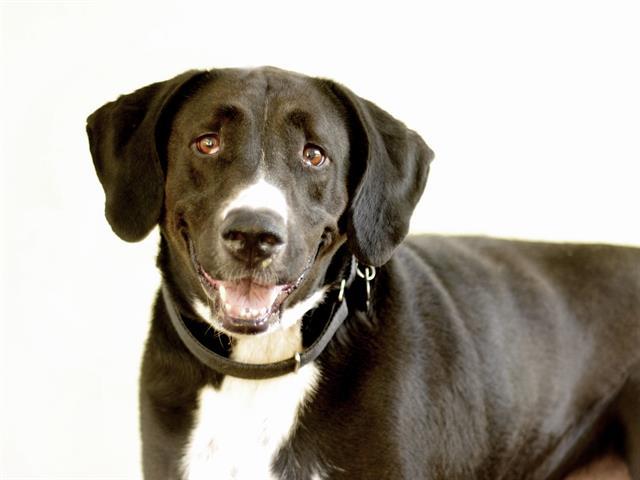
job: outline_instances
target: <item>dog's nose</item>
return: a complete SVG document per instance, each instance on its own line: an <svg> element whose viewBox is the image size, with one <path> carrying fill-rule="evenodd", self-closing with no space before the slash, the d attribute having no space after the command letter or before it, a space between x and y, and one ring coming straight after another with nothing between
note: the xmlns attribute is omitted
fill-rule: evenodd
<svg viewBox="0 0 640 480"><path fill-rule="evenodd" d="M237 259L253 266L257 263L276 256L283 248L286 242L286 230L284 222L281 216L269 210L235 209L228 213L223 222L221 230L222 243L229 253Z"/></svg>

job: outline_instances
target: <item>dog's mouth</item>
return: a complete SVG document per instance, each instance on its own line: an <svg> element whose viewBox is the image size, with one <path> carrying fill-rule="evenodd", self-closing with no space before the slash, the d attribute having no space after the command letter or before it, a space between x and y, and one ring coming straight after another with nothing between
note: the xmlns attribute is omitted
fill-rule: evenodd
<svg viewBox="0 0 640 480"><path fill-rule="evenodd" d="M212 312L222 328L230 333L247 334L263 333L273 325L279 323L283 303L303 280L304 272L295 283L280 285L260 284L250 277L231 281L224 281L213 278L200 266L199 273L201 282L209 298L213 303L211 307Z"/></svg>
<svg viewBox="0 0 640 480"><path fill-rule="evenodd" d="M226 279L216 278L207 271L198 260L194 244L187 233L183 231L183 237L187 246L192 265L197 275L208 300L208 313L205 317L214 327L228 334L241 334L250 335L264 333L273 329L290 327L282 323L282 315L284 303L302 283L315 262L322 243L318 247L317 252L309 257L297 279L292 282L278 284L275 278L268 279L264 271L258 275L251 271L247 271L237 277Z"/></svg>
<svg viewBox="0 0 640 480"><path fill-rule="evenodd" d="M193 265L198 274L200 282L209 300L209 307L211 311L211 320L220 328L228 333L237 334L253 334L264 333L272 327L280 324L283 305L287 299L298 287L303 281L313 262L311 257L302 272L294 282L285 284L267 283L250 276L228 280L217 279L210 275L198 261L192 244L189 240L189 247Z"/></svg>

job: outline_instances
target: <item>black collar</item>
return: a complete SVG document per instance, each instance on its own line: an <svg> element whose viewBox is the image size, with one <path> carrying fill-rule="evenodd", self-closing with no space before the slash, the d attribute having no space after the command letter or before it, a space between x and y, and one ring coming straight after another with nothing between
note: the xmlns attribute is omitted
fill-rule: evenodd
<svg viewBox="0 0 640 480"><path fill-rule="evenodd" d="M336 295L336 299L331 306L331 312L323 330L314 342L307 348L288 359L277 362L264 364L251 364L235 361L213 351L202 343L188 327L178 310L165 283L162 284L162 297L171 322L179 337L190 352L201 362L208 367L222 374L247 379L265 379L280 376L297 371L301 367L315 360L322 352L348 315L348 309L345 297L345 291L353 282L356 276L357 264L355 257L351 257L350 267L347 273L338 284L339 290L331 291L326 295Z"/></svg>

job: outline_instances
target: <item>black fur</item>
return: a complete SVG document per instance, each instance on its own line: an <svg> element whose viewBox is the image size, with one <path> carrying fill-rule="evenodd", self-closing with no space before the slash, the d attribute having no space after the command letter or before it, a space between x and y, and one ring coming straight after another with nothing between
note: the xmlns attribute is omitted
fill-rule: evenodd
<svg viewBox="0 0 640 480"><path fill-rule="evenodd" d="M158 152L158 143L162 143L162 136L159 140L156 135L162 124L161 117L167 114L168 106L180 87L198 72L187 72L169 81L155 83L103 106L87 119L87 132L95 168L106 194L105 214L114 232L124 240L133 242L143 239L159 221L164 195L164 176Z"/></svg>
<svg viewBox="0 0 640 480"><path fill-rule="evenodd" d="M411 214L424 190L433 153L420 137L375 105L358 97L343 86L330 84L331 88L347 108L351 127L355 137L352 142L352 177L360 180L350 188L351 197L346 219L347 243L360 262L366 265L379 266L387 262L391 256L395 247L403 240L408 231Z"/></svg>
<svg viewBox="0 0 640 480"><path fill-rule="evenodd" d="M189 257L188 240L206 269L222 277L232 270L228 259L218 250L216 217L223 201L258 168L267 167L275 183L282 186L295 210L284 255L265 275L282 282L300 273L303 261L318 254L303 284L287 302L291 304L331 281L351 253L363 263L380 267L373 285L371 308L366 309L362 284L349 293L351 314L317 362L322 374L317 390L301 413L294 432L280 450L272 468L282 479L306 479L320 467L330 479L557 479L594 452L612 446L625 456L634 480L640 480L640 253L639 249L596 245L545 244L476 238L410 237L403 243L411 214L423 189L433 154L420 137L383 111L335 83L271 69L253 71L219 70L187 73L166 82L151 85L102 107L89 118L88 132L95 165L106 194L106 214L115 232L126 240L139 240L158 222L162 237L158 264L184 316L195 318L188 299L204 295ZM192 358L173 330L161 299L156 303L143 363L140 394L145 479L178 478L178 463L192 425L198 390L208 384L217 387L224 378ZM225 153L213 163L186 147L196 135L213 129L226 135ZM331 152L331 167L310 174L296 160L299 147L311 138ZM323 307L304 317L306 343L323 323ZM210 347L223 353L234 347L228 336L212 336ZM279 113L262 126L266 106Z"/></svg>

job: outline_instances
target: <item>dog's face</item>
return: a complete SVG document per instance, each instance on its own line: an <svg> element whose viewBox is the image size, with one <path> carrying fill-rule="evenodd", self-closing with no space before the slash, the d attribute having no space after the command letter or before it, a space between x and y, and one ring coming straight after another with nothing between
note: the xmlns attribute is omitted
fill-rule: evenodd
<svg viewBox="0 0 640 480"><path fill-rule="evenodd" d="M295 306L307 303L306 309L321 300L323 290L322 279L334 253L344 242L361 263L376 265L384 264L406 233L412 211L424 187L432 153L418 136L381 110L334 83L270 68L254 70L220 70L208 72L189 72L171 80L151 85L104 106L91 116L87 124L95 166L106 192L106 214L115 232L126 240L139 240L158 222L170 255L166 271L184 298L214 327L231 335L263 333L299 320Z"/></svg>
<svg viewBox="0 0 640 480"><path fill-rule="evenodd" d="M341 241L337 223L348 202L347 182L349 143L347 126L336 104L305 78L278 71L232 71L214 76L190 96L175 115L168 144L165 190L165 213L162 226L172 250L180 255L178 272L184 285L189 285L188 294L217 328L231 334L262 332L281 324L283 308L307 296L312 282L304 282L306 275L316 278L317 260Z"/></svg>

